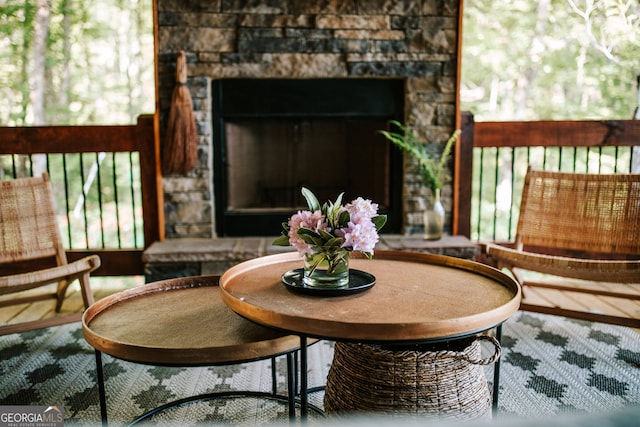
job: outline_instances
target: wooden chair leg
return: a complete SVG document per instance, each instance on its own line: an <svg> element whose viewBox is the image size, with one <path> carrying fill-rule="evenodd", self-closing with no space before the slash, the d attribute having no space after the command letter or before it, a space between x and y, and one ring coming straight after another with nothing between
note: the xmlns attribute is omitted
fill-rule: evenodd
<svg viewBox="0 0 640 427"><path fill-rule="evenodd" d="M58 313L60 312L61 308L65 298L67 289L72 282L72 281L67 280L63 280L63 281L58 282L56 293L56 301L55 312Z"/></svg>
<svg viewBox="0 0 640 427"><path fill-rule="evenodd" d="M87 308L94 303L94 298L90 286L90 273L86 273L77 278L80 285L81 294L83 299L84 308ZM63 303L65 298L67 289L73 281L63 281L58 283L58 288L56 294L56 304L55 311L60 312Z"/></svg>
<svg viewBox="0 0 640 427"><path fill-rule="evenodd" d="M91 290L90 283L90 273L85 273L78 279L80 284L81 292L83 299L84 307L87 308L92 305L95 301Z"/></svg>

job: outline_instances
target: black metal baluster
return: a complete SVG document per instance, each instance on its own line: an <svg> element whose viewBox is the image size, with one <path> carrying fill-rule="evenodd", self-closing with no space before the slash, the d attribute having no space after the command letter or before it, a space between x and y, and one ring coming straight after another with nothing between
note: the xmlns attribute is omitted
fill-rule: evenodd
<svg viewBox="0 0 640 427"><path fill-rule="evenodd" d="M114 200L116 223L116 228L117 246L119 249L122 248L121 239L121 224L119 212L120 211L118 193L118 189L116 161L116 153L112 153L112 182L114 194Z"/></svg>
<svg viewBox="0 0 640 427"><path fill-rule="evenodd" d="M131 203L132 213L131 211L133 226L133 245L136 249L139 247L137 239L138 234L137 229L136 207L136 201L134 183L134 168L133 153L129 152L129 162L130 166L129 171L129 179L131 191ZM139 159L139 153L138 155L138 161Z"/></svg>
<svg viewBox="0 0 640 427"><path fill-rule="evenodd" d="M101 246L104 250L105 246L105 233L104 224L102 192L101 171L101 160L100 158L103 153L95 153L96 175L96 189L98 200L98 208L100 223L100 236Z"/></svg>
<svg viewBox="0 0 640 427"><path fill-rule="evenodd" d="M87 215L86 200L85 184L84 163L84 157L81 153L79 158L80 162L81 187L82 206L84 224L85 242L85 247L86 249L90 248L89 240L88 225Z"/></svg>

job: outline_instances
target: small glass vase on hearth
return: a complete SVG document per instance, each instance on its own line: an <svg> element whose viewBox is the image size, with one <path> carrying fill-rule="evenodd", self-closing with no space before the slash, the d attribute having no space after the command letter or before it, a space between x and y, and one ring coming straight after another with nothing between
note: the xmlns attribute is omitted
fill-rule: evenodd
<svg viewBox="0 0 640 427"><path fill-rule="evenodd" d="M347 287L349 283L349 253L346 249L333 247L328 248L320 247L313 247L314 251L304 255L304 268L303 283L307 286L313 288L327 288L338 289Z"/></svg>
<svg viewBox="0 0 640 427"><path fill-rule="evenodd" d="M423 214L424 230L424 240L438 240L442 238L445 215L445 211L440 199L440 189L432 189L432 196Z"/></svg>

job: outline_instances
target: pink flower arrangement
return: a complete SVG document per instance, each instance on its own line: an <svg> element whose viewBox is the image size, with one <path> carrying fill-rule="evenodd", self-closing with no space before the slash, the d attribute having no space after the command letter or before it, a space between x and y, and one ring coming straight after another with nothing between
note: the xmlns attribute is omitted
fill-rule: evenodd
<svg viewBox="0 0 640 427"><path fill-rule="evenodd" d="M325 252L329 253L342 249L349 251L360 251L370 259L373 255L375 246L379 239L378 232L386 222L386 215L378 215L378 204L360 197L342 207L343 192L339 195L335 202L327 202L321 206L313 193L309 190L303 187L302 191L310 210L299 211L291 217L287 223L283 223L283 233L272 244L285 246L292 245L302 255Z"/></svg>

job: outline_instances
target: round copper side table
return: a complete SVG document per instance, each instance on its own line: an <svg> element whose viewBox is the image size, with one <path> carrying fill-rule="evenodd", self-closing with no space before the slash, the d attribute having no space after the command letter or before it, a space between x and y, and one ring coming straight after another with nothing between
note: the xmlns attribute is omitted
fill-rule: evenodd
<svg viewBox="0 0 640 427"><path fill-rule="evenodd" d="M84 338L95 349L102 422L107 423L106 397L101 353L132 362L162 366L178 366L187 367L237 364L272 358L272 392L247 391L210 393L186 398L165 404L144 414L131 423L135 424L161 411L193 401L218 397L249 396L274 399L288 402L289 418L295 418L295 364L293 356L299 348L299 337L259 325L239 316L227 307L221 299L217 276L202 276L165 280L126 290L99 300L87 309L83 316L82 327ZM287 355L287 379L288 392L285 396L277 394L275 372L275 357Z"/></svg>

